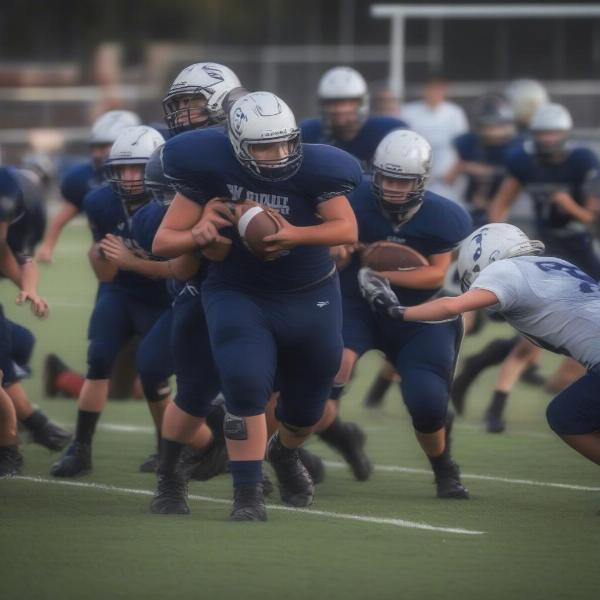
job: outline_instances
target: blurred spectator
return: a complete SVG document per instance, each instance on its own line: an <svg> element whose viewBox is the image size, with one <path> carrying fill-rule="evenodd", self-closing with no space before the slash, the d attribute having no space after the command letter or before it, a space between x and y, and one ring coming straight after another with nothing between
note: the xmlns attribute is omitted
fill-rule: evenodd
<svg viewBox="0 0 600 600"><path fill-rule="evenodd" d="M456 154L452 144L453 140L458 136L468 131L468 122L464 110L456 104L446 100L447 90L447 83L443 78L436 77L428 80L425 85L422 100L408 103L403 106L400 114L401 118L407 122L410 128L424 136L432 146L433 154L433 163L428 188L433 191L453 199L457 197L456 186L444 183L444 178L456 161Z"/></svg>
<svg viewBox="0 0 600 600"><path fill-rule="evenodd" d="M396 118L400 118L401 108L401 104L398 95L389 87L386 85L381 84L372 86L371 91L371 114L379 116L387 116Z"/></svg>

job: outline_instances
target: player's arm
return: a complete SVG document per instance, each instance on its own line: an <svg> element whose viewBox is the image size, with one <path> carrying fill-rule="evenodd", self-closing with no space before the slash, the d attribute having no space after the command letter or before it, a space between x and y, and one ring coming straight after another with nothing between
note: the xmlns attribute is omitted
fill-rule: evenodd
<svg viewBox="0 0 600 600"><path fill-rule="evenodd" d="M8 221L0 221L0 271L20 289L21 289L21 269L8 243L8 229L9 225Z"/></svg>
<svg viewBox="0 0 600 600"><path fill-rule="evenodd" d="M492 222L502 222L506 220L512 206L516 200L517 196L521 189L521 183L515 177L507 176L502 183L490 206L489 213L489 220Z"/></svg>
<svg viewBox="0 0 600 600"><path fill-rule="evenodd" d="M358 227L353 210L346 196L336 196L318 204L317 212L322 220L321 224L302 227L295 227L278 214L276 216L282 228L275 234L265 237L264 241L269 243L268 252L276 254L299 245L312 245L335 246L343 244L355 244L358 240Z"/></svg>
<svg viewBox="0 0 600 600"><path fill-rule="evenodd" d="M201 249L208 252L218 246L229 246L232 242L219 234L219 229L231 225L232 213L225 203L217 199L213 199L204 206L202 206L178 192L175 196L165 215L153 241L152 252L158 256L175 257Z"/></svg>
<svg viewBox="0 0 600 600"><path fill-rule="evenodd" d="M49 309L47 301L39 295L37 289L39 278L39 273L37 263L33 260L32 256L23 256L21 267L21 290L17 298L16 303L20 305L30 301L32 312L38 317L43 318L47 316Z"/></svg>
<svg viewBox="0 0 600 600"><path fill-rule="evenodd" d="M483 289L474 289L456 297L446 297L433 300L414 307L407 307L403 309L403 320L410 321L440 321L445 320L466 312L486 308L498 303L498 298L493 292Z"/></svg>
<svg viewBox="0 0 600 600"><path fill-rule="evenodd" d="M63 201L58 211L50 223L44 239L37 254L37 259L41 262L47 263L52 261L55 248L63 228L79 213L79 209L71 202Z"/></svg>
<svg viewBox="0 0 600 600"><path fill-rule="evenodd" d="M387 271L378 273L383 277L387 278L393 287L401 287L413 289L436 289L443 286L447 271L452 261L452 252L446 252L429 256L429 265L416 268L404 271Z"/></svg>
<svg viewBox="0 0 600 600"><path fill-rule="evenodd" d="M456 297L446 297L433 300L417 306L405 307L400 304L396 295L392 290L389 282L371 269L364 267L359 272L359 284L362 295L372 308L375 311L395 319L410 321L444 321L463 313L494 305L499 302L498 298L492 291L476 288Z"/></svg>
<svg viewBox="0 0 600 600"><path fill-rule="evenodd" d="M592 204L588 201L585 206L578 204L568 192L562 191L557 191L552 196L552 201L556 204L561 207L561 209L575 219L585 224L590 224L595 222L599 214L592 209Z"/></svg>
<svg viewBox="0 0 600 600"><path fill-rule="evenodd" d="M88 253L89 262L98 280L103 283L112 281L115 277L118 271L118 266L106 259L99 243L95 242L92 245Z"/></svg>
<svg viewBox="0 0 600 600"><path fill-rule="evenodd" d="M124 243L123 239L109 233L99 244L106 259L121 269L133 271L147 277L163 279L174 278L186 280L192 277L198 270L200 263L199 259L188 254L170 260L162 261L152 260L138 256Z"/></svg>

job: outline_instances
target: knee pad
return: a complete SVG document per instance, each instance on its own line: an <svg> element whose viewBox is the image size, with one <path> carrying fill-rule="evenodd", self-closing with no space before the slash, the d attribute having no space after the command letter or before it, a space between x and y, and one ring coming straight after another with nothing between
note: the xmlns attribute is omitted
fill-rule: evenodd
<svg viewBox="0 0 600 600"><path fill-rule="evenodd" d="M248 439L248 435L245 418L234 415L226 411L223 424L224 435L226 439L237 441L243 441Z"/></svg>
<svg viewBox="0 0 600 600"><path fill-rule="evenodd" d="M142 386L145 397L148 402L159 402L167 399L171 394L171 388L167 379L160 382L149 382L142 378Z"/></svg>
<svg viewBox="0 0 600 600"><path fill-rule="evenodd" d="M412 419L413 427L417 432L425 434L429 434L438 431L446 426L446 420L443 418L428 417L423 415L413 416Z"/></svg>

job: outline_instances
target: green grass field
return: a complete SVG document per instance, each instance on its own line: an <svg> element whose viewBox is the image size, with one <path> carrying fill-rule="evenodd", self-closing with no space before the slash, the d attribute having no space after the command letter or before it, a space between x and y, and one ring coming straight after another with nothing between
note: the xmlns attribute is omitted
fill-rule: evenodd
<svg viewBox="0 0 600 600"><path fill-rule="evenodd" d="M276 497L270 497L269 523L234 524L227 521L231 491L229 476L191 485L191 517L151 516L148 507L155 480L136 471L140 462L154 447L151 421L144 402L112 402L103 416L94 445L94 471L88 476L73 481L51 480L48 472L57 456L29 443L23 447L26 462L23 478L0 481L0 598L151 598L334 599L375 598L591 599L600 597L600 482L597 469L555 438L545 424L544 411L550 398L544 392L520 384L510 402L507 434L492 436L483 432L479 421L489 396L495 371L483 377L469 398L466 417L456 421L455 454L473 498L467 502L436 500L429 465L417 446L397 390L390 391L383 409L368 412L360 403L380 360L376 355L366 356L343 402L343 417L360 422L369 433L368 447L377 468L371 481L358 484L330 451L319 442L311 442L311 448L330 460L326 481L318 487L315 505L307 510L284 510ZM89 235L84 227L70 226L61 242L54 265L42 269L41 293L49 298L52 313L47 321L37 323L27 310L14 306L15 290L5 280L0 296L8 315L36 331L34 377L25 383L31 399L57 421L72 427L76 414L74 401L45 399L42 395L41 366L46 352L55 352L81 371L85 364L87 320L96 288L85 256ZM507 326L492 325L480 337L466 339L462 353L467 356L495 335L511 335ZM547 354L542 370L549 374L560 360Z"/></svg>

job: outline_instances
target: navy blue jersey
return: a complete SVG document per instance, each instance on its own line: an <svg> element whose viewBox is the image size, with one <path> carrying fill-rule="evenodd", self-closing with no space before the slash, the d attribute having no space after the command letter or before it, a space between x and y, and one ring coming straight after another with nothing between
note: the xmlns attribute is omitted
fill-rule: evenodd
<svg viewBox="0 0 600 600"><path fill-rule="evenodd" d="M546 229L572 229L576 232L583 230L578 221L569 215L553 202L551 198L552 194L558 191L568 192L578 204L583 205L585 200L585 184L597 174L599 166L598 158L591 150L581 147L570 149L565 159L560 164L549 164L540 162L531 149L531 143L526 143L510 153L507 158L507 171L513 177L525 188L530 195L534 203L538 226L542 231Z"/></svg>
<svg viewBox="0 0 600 600"><path fill-rule="evenodd" d="M130 248L135 248L130 219L126 215L120 199L113 192L109 185L103 185L86 194L82 208L86 213L94 241L99 242L109 233L121 237ZM164 280L152 279L131 271L119 270L112 281L111 285L138 297L150 304L161 304L168 305L169 300Z"/></svg>
<svg viewBox="0 0 600 600"><path fill-rule="evenodd" d="M481 204L492 199L498 190L506 172L507 155L523 144L522 138L514 138L502 144L490 146L484 145L480 136L474 132L468 132L455 138L454 145L460 160L468 162L480 163L489 166L495 167L493 174L489 176L478 176L467 174L467 187L465 191L465 201L469 204Z"/></svg>
<svg viewBox="0 0 600 600"><path fill-rule="evenodd" d="M19 264L23 264L33 256L37 244L42 240L46 225L46 207L41 188L28 176L26 171L8 167L2 169L3 189L8 185L15 193L4 197L0 203L0 221L9 223L7 235L7 242Z"/></svg>
<svg viewBox="0 0 600 600"><path fill-rule="evenodd" d="M151 260L166 260L157 256L152 253L152 247L153 241L167 210L167 207L155 201L148 203L136 211L131 220L131 230L134 241L139 249L145 257ZM172 298L176 297L181 291L185 287L186 283L200 284L204 277L205 273L205 269L201 269L195 277L189 282L184 282L170 278L166 283L168 291Z"/></svg>
<svg viewBox="0 0 600 600"><path fill-rule="evenodd" d="M81 212L86 194L103 183L104 178L101 170L97 170L91 161L87 161L74 166L68 170L61 182L60 189L62 197L68 202L75 206Z"/></svg>
<svg viewBox="0 0 600 600"><path fill-rule="evenodd" d="M238 162L228 139L224 134L213 130L200 130L180 134L166 143L163 158L165 172L180 193L199 204L204 204L214 197L228 197L235 203L247 200L252 200L275 209L294 226L310 226L322 223L316 213L319 203L340 195L348 195L361 181L361 171L358 162L348 154L338 149L322 145L304 145L304 157L301 166L295 175L284 181L269 182L256 179ZM261 261L248 251L232 227L221 232L233 239L230 255L222 262L212 263L209 268L209 280L220 280L231 286L270 291L290 291L308 286L327 277L334 269L327 247L320 246L297 246L285 256L273 261Z"/></svg>
<svg viewBox="0 0 600 600"><path fill-rule="evenodd" d="M324 127L321 118L307 119L300 124L303 143L329 144L339 148L351 154L361 161L364 166L368 166L372 159L378 145L387 134L396 129L409 127L405 122L392 117L374 116L367 119L355 137L349 141L343 141L332 138Z"/></svg>
<svg viewBox="0 0 600 600"><path fill-rule="evenodd" d="M399 227L395 227L382 213L372 193L370 179L364 177L363 182L351 196L350 200L356 216L359 228L359 240L367 244L379 241L390 241L409 246L426 257L451 251L472 231L472 224L468 213L454 202L429 191L425 193L423 205L412 219ZM341 271L340 278L343 297L360 298L357 276L361 260L355 255L350 265ZM426 301L439 292L439 289L427 290L417 290L402 288L394 288L403 305L415 305Z"/></svg>

